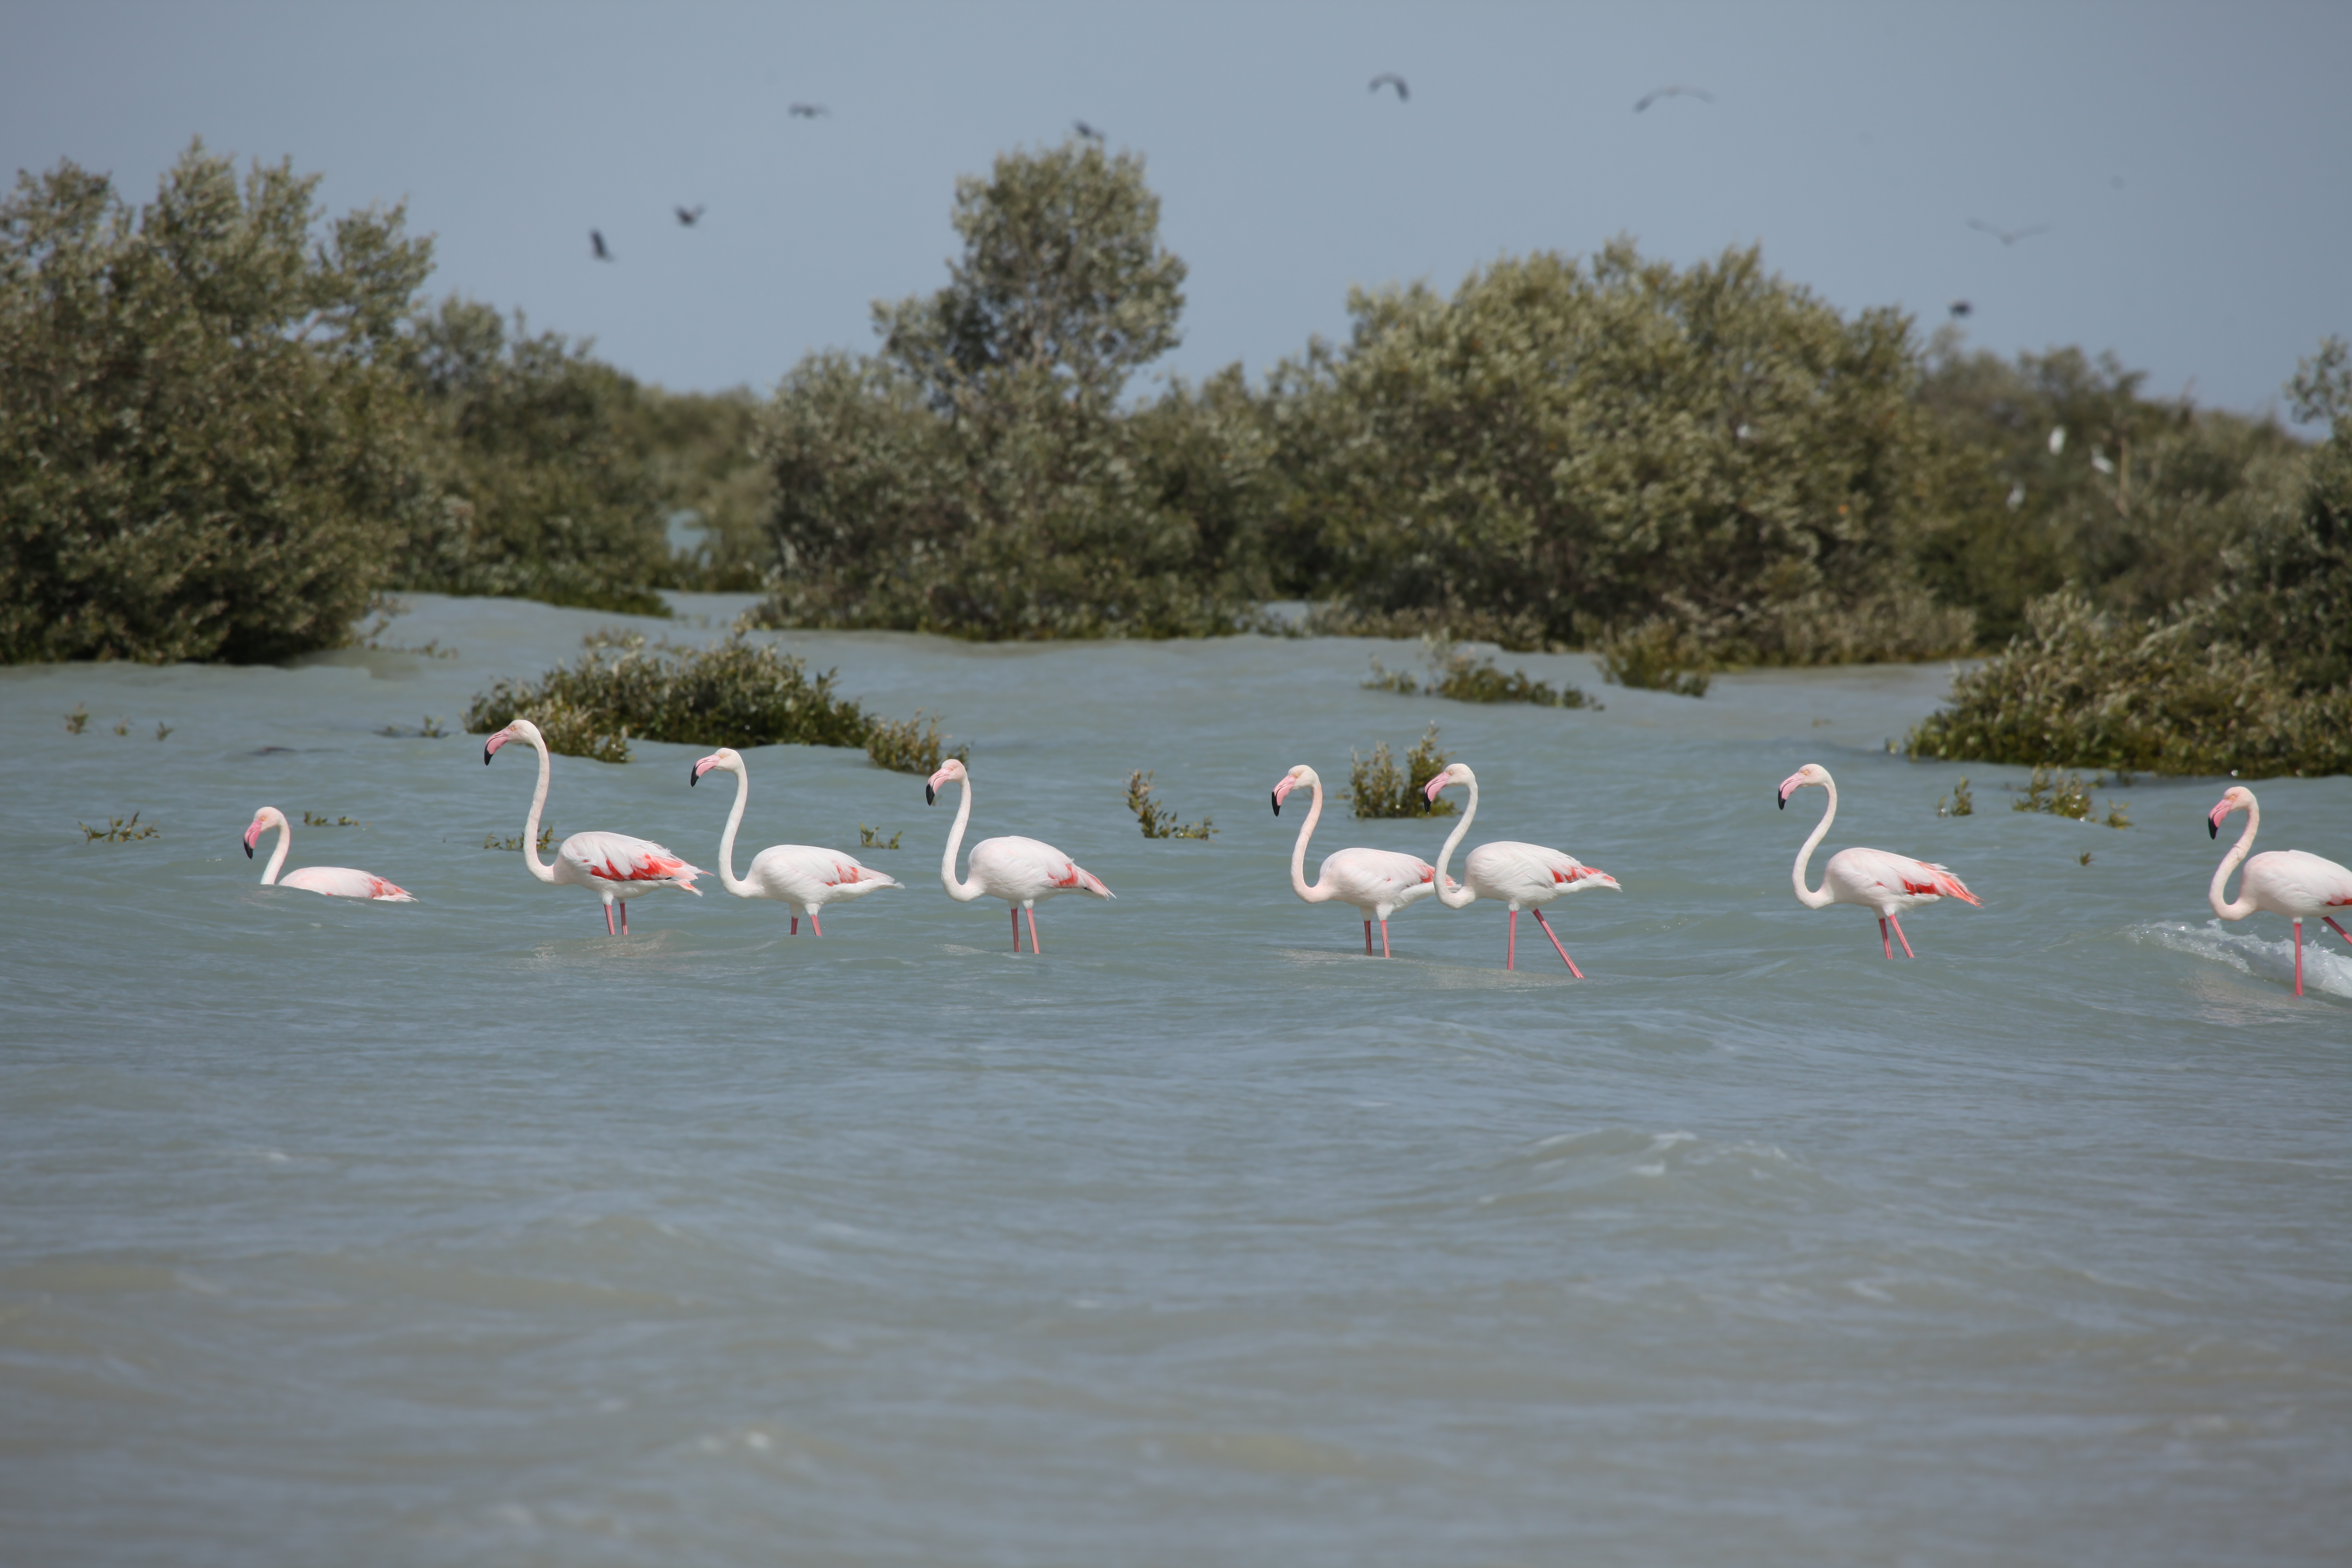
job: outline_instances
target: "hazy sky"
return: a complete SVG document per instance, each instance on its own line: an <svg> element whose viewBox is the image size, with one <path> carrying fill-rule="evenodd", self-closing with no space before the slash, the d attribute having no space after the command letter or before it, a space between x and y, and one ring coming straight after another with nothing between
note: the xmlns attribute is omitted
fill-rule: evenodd
<svg viewBox="0 0 2352 1568"><path fill-rule="evenodd" d="M1190 265L1184 343L1169 364L1195 375L1238 358L1257 372L1317 333L1342 334L1348 286L1421 279L1448 291L1482 261L1542 247L1583 253L1620 232L1678 263L1760 241L1769 265L1845 309L1897 302L1932 329L1956 297L1973 302L1972 339L2001 352L2076 342L2149 371L2151 390L2258 411L2324 333L2352 331L2352 5L660 5L7 4L0 17L0 168L42 169L70 156L142 200L187 140L320 172L331 207L406 198L413 226L437 237L434 288L526 309L534 325L593 335L606 358L674 388L767 387L808 349L869 346L868 301L934 289L943 279L953 181L1008 148L1058 141L1080 117L1147 158L1168 242ZM1712 92L1634 110L1638 97L1670 82ZM2006 246L1967 222L2048 230ZM1408 79L1410 102L1366 89L1384 70ZM679 202L709 209L691 231L670 216ZM591 258L589 227L604 232L616 259ZM789 117L791 101L825 104L824 119Z"/></svg>

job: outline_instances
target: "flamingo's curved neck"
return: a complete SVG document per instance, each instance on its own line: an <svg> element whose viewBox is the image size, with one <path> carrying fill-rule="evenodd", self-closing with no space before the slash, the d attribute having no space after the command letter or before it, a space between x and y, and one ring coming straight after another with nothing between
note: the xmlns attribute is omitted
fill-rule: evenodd
<svg viewBox="0 0 2352 1568"><path fill-rule="evenodd" d="M1450 858L1469 829L1478 806L1479 788L1475 776L1465 769L1463 780L1468 790L1468 798L1464 815L1443 846L1435 874L1436 895L1445 906L1457 909L1465 907L1475 901L1475 896L1465 885L1449 886L1447 868Z"/></svg>
<svg viewBox="0 0 2352 1568"><path fill-rule="evenodd" d="M526 862L532 875L543 883L553 884L556 880L552 864L541 862L537 847L542 813L550 791L551 766L549 750L540 736L534 732L528 737L538 756L538 780L528 816L522 848Z"/></svg>
<svg viewBox="0 0 2352 1568"><path fill-rule="evenodd" d="M290 823L281 816L275 825L278 834L274 847L260 879L261 886L274 886L290 849Z"/></svg>
<svg viewBox="0 0 2352 1568"><path fill-rule="evenodd" d="M2243 832L2219 865L2209 887L2209 903L2218 916L2230 921L2242 920L2256 912L2256 907L2245 895L2242 882L2240 899L2233 902L2225 901L2225 886L2230 877L2246 858L2259 829L2259 805L2250 800L2247 808L2248 820Z"/></svg>
<svg viewBox="0 0 2352 1568"><path fill-rule="evenodd" d="M1825 882L1820 891L1810 890L1806 885L1811 856L1827 834L1837 810L1837 794L1833 779L1824 784L1827 799L1824 814L1811 836L1805 840L1792 868L1792 881L1797 898L1806 907L1818 909L1829 906L1834 900Z"/></svg>
<svg viewBox="0 0 2352 1568"><path fill-rule="evenodd" d="M1327 901L1335 895L1320 879L1311 887L1305 879L1305 863L1307 844L1318 822L1324 805L1324 796L1319 776L1310 770L1307 780L1313 793L1310 809L1302 824L1295 844L1291 863L1291 878L1295 892L1305 901Z"/></svg>
<svg viewBox="0 0 2352 1568"><path fill-rule="evenodd" d="M722 885L729 893L740 897L754 897L759 891L752 885L736 876L732 863L732 857L739 827L747 805L749 784L747 769L739 764L727 769L738 778L738 788L722 836L719 857L719 875Z"/></svg>
<svg viewBox="0 0 2352 1568"><path fill-rule="evenodd" d="M971 809L972 787L968 776L961 782L961 799L941 863L941 879L946 891L958 901L971 901L982 896L985 890L976 878L969 882L959 882L956 876L956 864Z"/></svg>

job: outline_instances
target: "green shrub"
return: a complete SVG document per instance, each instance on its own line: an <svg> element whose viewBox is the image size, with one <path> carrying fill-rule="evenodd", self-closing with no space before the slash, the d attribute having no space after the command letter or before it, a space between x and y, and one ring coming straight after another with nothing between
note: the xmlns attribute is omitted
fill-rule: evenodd
<svg viewBox="0 0 2352 1568"><path fill-rule="evenodd" d="M1194 824L1179 823L1173 811L1153 799L1152 773L1142 771L1131 772L1126 789L1126 802L1139 822L1143 837L1151 838L1207 839L1215 833L1212 819L1205 817Z"/></svg>
<svg viewBox="0 0 2352 1568"><path fill-rule="evenodd" d="M1399 768L1387 742L1380 742L1369 758L1351 751L1351 773L1349 795L1354 816L1360 818L1443 817L1455 814L1455 803L1444 797L1432 801L1423 792L1424 787L1452 759L1437 746L1438 727L1433 721Z"/></svg>
<svg viewBox="0 0 2352 1568"><path fill-rule="evenodd" d="M0 662L86 658L268 661L346 642L418 500L405 396L386 359L430 260L430 241L405 236L401 208L360 210L323 225L314 199L318 177L257 163L240 185L232 163L194 143L162 178L154 202L134 214L106 178L66 162L42 175L21 174L0 221Z"/></svg>
<svg viewBox="0 0 2352 1568"><path fill-rule="evenodd" d="M926 777L935 773L949 757L969 763L970 748L968 744L947 748L937 716L928 718L919 710L912 720L898 721L871 720L864 744L869 757L877 766L895 772Z"/></svg>
<svg viewBox="0 0 2352 1568"><path fill-rule="evenodd" d="M1627 631L1606 637L1597 644L1596 653L1605 681L1634 689L1655 689L1702 699L1710 686L1713 662L1703 646L1676 619L1660 615Z"/></svg>
<svg viewBox="0 0 2352 1568"><path fill-rule="evenodd" d="M1389 672L1376 657L1371 661L1372 676L1362 684L1368 689L1382 689L1407 696L1426 695L1475 703L1512 702L1571 709L1598 708L1580 688L1570 685L1559 689L1528 677L1523 668L1503 675L1491 656L1477 658L1442 637L1423 637L1423 654L1430 676L1424 684L1406 672Z"/></svg>
<svg viewBox="0 0 2352 1568"><path fill-rule="evenodd" d="M2026 793L2012 802L2012 811L2052 815L2074 820L2090 820L2093 808L2091 791L2105 787L2107 781L2103 774L2087 786L2078 773L2070 773L2062 780L2053 769L2035 767ZM2105 825L2118 829L2130 826L2126 808L2110 800Z"/></svg>

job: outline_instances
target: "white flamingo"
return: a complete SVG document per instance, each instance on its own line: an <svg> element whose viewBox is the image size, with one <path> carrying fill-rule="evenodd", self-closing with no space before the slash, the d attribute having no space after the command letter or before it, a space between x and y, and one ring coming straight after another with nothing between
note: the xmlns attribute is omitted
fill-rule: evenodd
<svg viewBox="0 0 2352 1568"><path fill-rule="evenodd" d="M1292 888L1307 902L1341 901L1364 912L1366 953L1371 953L1371 926L1376 918L1381 926L1382 957L1391 957L1387 923L1392 914L1434 890L1435 868L1415 857L1399 852L1355 847L1333 852L1322 861L1312 887L1305 879L1305 851L1325 805L1323 787L1316 771L1303 764L1292 768L1272 789L1273 810L1277 818L1285 797L1301 784L1311 788L1312 805L1295 842L1291 866Z"/></svg>
<svg viewBox="0 0 2352 1568"><path fill-rule="evenodd" d="M748 801L748 771L741 756L731 748L723 748L692 763L688 784L695 784L707 773L717 768L733 773L740 782L720 844L719 878L726 890L740 898L764 898L784 902L791 912L791 934L796 934L798 920L805 913L817 935L822 936L820 911L826 903L853 900L883 888L899 888L902 884L843 852L799 845L774 845L756 855L747 878L738 879L731 868L735 839Z"/></svg>
<svg viewBox="0 0 2352 1568"><path fill-rule="evenodd" d="M957 880L956 863L971 813L973 788L963 763L951 758L926 782L926 805L935 803L939 790L951 782L964 786L941 865L941 881L950 896L962 902L988 896L1007 900L1013 922L1013 951L1018 954L1023 911L1027 911L1031 952L1041 952L1033 912L1037 902L1066 892L1081 892L1105 899L1116 897L1105 884L1051 845L1023 837L997 837L974 844L969 858L970 881Z"/></svg>
<svg viewBox="0 0 2352 1568"><path fill-rule="evenodd" d="M626 900L658 889L674 887L700 896L692 880L704 873L659 845L629 836L599 831L572 835L557 846L553 865L540 861L537 847L540 826L551 783L551 758L542 734L532 721L520 718L485 740L486 766L502 745L518 738L529 743L538 753L538 779L525 828L521 852L532 876L543 883L583 887L597 893L604 905L609 934L614 934L614 906L620 905L619 934L627 935Z"/></svg>
<svg viewBox="0 0 2352 1568"><path fill-rule="evenodd" d="M1621 889L1614 878L1557 849L1525 842L1496 841L1476 847L1466 858L1463 883L1454 887L1446 874L1451 856L1473 822L1479 805L1479 785L1470 766L1456 762L1431 779L1423 792L1433 803L1442 790L1458 782L1468 788L1466 812L1444 844L1435 871L1436 897L1449 908L1462 909L1482 897L1505 902L1510 914L1506 968L1515 968L1516 921L1522 905L1528 907L1575 978L1584 978L1545 919L1542 906L1568 893L1596 888Z"/></svg>
<svg viewBox="0 0 2352 1568"><path fill-rule="evenodd" d="M1828 799L1824 815L1796 858L1791 876L1798 900L1808 908L1822 909L1835 903L1855 904L1874 910L1879 916L1885 957L1893 957L1886 933L1890 923L1907 957L1915 956L1899 924L1899 914L1950 896L1980 907L1980 902L1948 868L1875 849L1851 847L1833 855L1825 868L1822 889L1816 892L1806 886L1810 858L1829 829L1837 810L1837 789L1828 771L1817 764L1807 764L1780 784L1776 799L1781 810L1796 789L1815 784L1826 789Z"/></svg>
<svg viewBox="0 0 2352 1568"><path fill-rule="evenodd" d="M258 809L242 839L247 858L253 858L256 843L264 832L275 827L279 836L259 881L262 886L285 886L330 896L356 898L380 901L417 901L411 893L371 873L347 868L301 867L280 878L279 871L290 849L291 826L281 811L272 805Z"/></svg>
<svg viewBox="0 0 2352 1568"><path fill-rule="evenodd" d="M2232 785L2209 813L2209 837L2217 837L2221 823L2234 811L2244 810L2249 817L2243 832L2217 868L2209 889L2209 903L2219 917L2235 922L2259 910L2287 916L2294 921L2294 994L2303 994L2303 921L2316 917L2351 943L2352 937L2329 911L2352 910L2352 868L2301 850L2272 851L2246 859L2260 826L2260 810L2252 790ZM2241 862L2245 863L2237 901L2225 901L2225 883Z"/></svg>

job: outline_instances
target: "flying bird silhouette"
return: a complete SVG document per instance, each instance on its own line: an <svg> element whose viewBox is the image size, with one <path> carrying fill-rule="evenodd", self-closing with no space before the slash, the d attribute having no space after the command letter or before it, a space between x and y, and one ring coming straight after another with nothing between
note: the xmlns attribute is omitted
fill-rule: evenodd
<svg viewBox="0 0 2352 1568"><path fill-rule="evenodd" d="M1074 131L1081 138L1101 142L1105 140L1104 133L1081 119L1073 121Z"/></svg>
<svg viewBox="0 0 2352 1568"><path fill-rule="evenodd" d="M1372 79L1369 84L1369 90L1376 94L1383 86L1394 87L1398 102L1409 101L1410 89L1404 79L1395 73L1384 72Z"/></svg>
<svg viewBox="0 0 2352 1568"><path fill-rule="evenodd" d="M2006 247L2011 246L2020 240L2048 232L2048 226L2037 224L2015 230L2004 230L1977 218L1967 219L1969 227L1996 237Z"/></svg>
<svg viewBox="0 0 2352 1568"><path fill-rule="evenodd" d="M831 113L825 105L803 102L794 102L788 105L789 116L812 119Z"/></svg>
<svg viewBox="0 0 2352 1568"><path fill-rule="evenodd" d="M591 228L590 235L593 258L601 261L610 261L614 259L600 231Z"/></svg>
<svg viewBox="0 0 2352 1568"><path fill-rule="evenodd" d="M1711 92L1693 87L1676 84L1661 87L1643 96L1633 107L1635 113L1643 112L1654 102L1665 97L1689 96L1711 104L1715 101Z"/></svg>
<svg viewBox="0 0 2352 1568"><path fill-rule="evenodd" d="M1968 300L1960 299L1952 301L1948 308L1949 315L1955 319L1965 319L1972 313L1972 304Z"/></svg>
<svg viewBox="0 0 2352 1568"><path fill-rule="evenodd" d="M680 225L690 227L696 225L706 210L705 205L698 205L691 208L681 205L675 206L674 210Z"/></svg>

